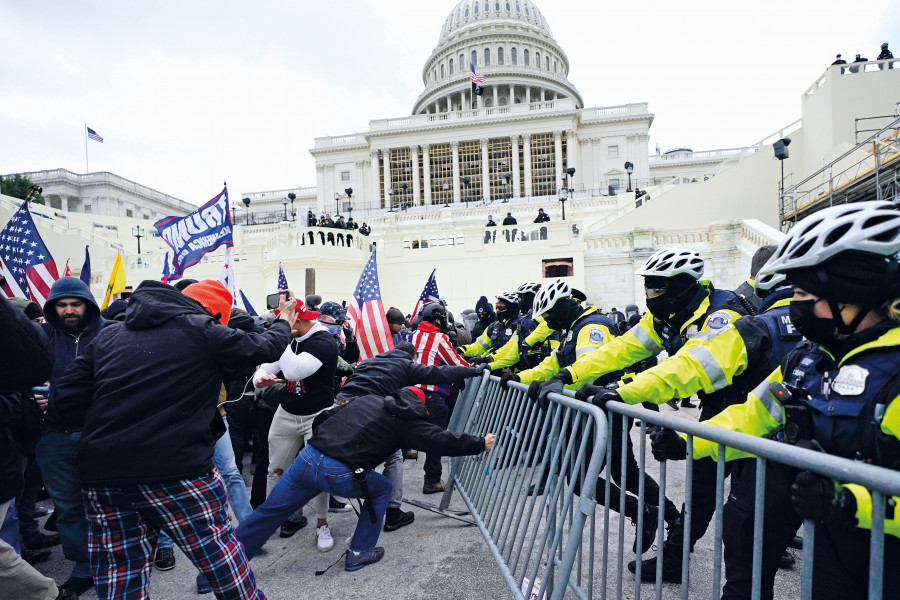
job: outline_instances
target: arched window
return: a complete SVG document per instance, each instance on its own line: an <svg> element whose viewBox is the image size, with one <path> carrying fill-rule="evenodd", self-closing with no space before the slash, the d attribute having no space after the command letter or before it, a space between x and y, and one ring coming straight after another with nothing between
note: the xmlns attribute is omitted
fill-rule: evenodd
<svg viewBox="0 0 900 600"><path fill-rule="evenodd" d="M504 49L500 46L497 50L497 61L498 65L504 65Z"/></svg>
<svg viewBox="0 0 900 600"><path fill-rule="evenodd" d="M479 5L476 3L474 6L474 13L476 16L479 12Z"/></svg>
<svg viewBox="0 0 900 600"><path fill-rule="evenodd" d="M477 51L472 50L471 55L471 64L477 67L478 64L477 59Z"/></svg>
<svg viewBox="0 0 900 600"><path fill-rule="evenodd" d="M550 71L550 62L549 57L545 57L545 69L546 71Z"/></svg>
<svg viewBox="0 0 900 600"><path fill-rule="evenodd" d="M488 67L491 63L491 57L490 48L485 48L483 53L484 59L484 65Z"/></svg>
<svg viewBox="0 0 900 600"><path fill-rule="evenodd" d="M449 74L452 75L454 74L454 59L450 58L452 59L449 59Z"/></svg>
<svg viewBox="0 0 900 600"><path fill-rule="evenodd" d="M445 67L443 63L440 66L440 77L443 78L445 77Z"/></svg>
<svg viewBox="0 0 900 600"><path fill-rule="evenodd" d="M554 72L558 73L559 71L558 61L554 60Z"/></svg>
<svg viewBox="0 0 900 600"><path fill-rule="evenodd" d="M465 60L464 58L464 54L460 54L459 57L459 67L461 71L464 69L464 64Z"/></svg>
<svg viewBox="0 0 900 600"><path fill-rule="evenodd" d="M535 65L539 70L541 67L540 52L535 52Z"/></svg>
<svg viewBox="0 0 900 600"><path fill-rule="evenodd" d="M523 52L524 66L528 66L530 65L529 56L529 50L525 49Z"/></svg>
<svg viewBox="0 0 900 600"><path fill-rule="evenodd" d="M517 51L516 47L512 47L511 50L511 63L512 65L516 65L518 64L517 59Z"/></svg>

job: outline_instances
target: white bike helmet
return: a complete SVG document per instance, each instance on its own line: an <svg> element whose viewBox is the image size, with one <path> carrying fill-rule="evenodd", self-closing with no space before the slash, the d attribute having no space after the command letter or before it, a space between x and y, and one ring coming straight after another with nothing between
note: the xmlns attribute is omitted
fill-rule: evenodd
<svg viewBox="0 0 900 600"><path fill-rule="evenodd" d="M508 291L497 295L498 302L502 302L508 305L513 304L518 304L519 299L517 292L513 291Z"/></svg>
<svg viewBox="0 0 900 600"><path fill-rule="evenodd" d="M781 273L775 273L770 271L760 270L757 275L754 281L754 289L757 293L757 295L762 295L786 284L786 276Z"/></svg>
<svg viewBox="0 0 900 600"><path fill-rule="evenodd" d="M858 252L893 258L900 250L900 212L891 202L873 201L847 204L824 209L805 218L792 228L762 270L768 272L786 273L798 269L810 268L824 263L845 252Z"/></svg>
<svg viewBox="0 0 900 600"><path fill-rule="evenodd" d="M572 296L572 291L569 285L561 279L557 279L554 283L542 288L537 294L533 302L533 314L537 316L544 314L550 310L563 298L568 298Z"/></svg>
<svg viewBox="0 0 900 600"><path fill-rule="evenodd" d="M686 274L698 281L703 274L705 263L696 251L683 248L671 248L658 251L648 258L642 269L638 270L635 274L643 276L672 277L682 274Z"/></svg>
<svg viewBox="0 0 900 600"><path fill-rule="evenodd" d="M528 293L537 294L541 288L541 284L536 282L525 282L520 285L515 291L519 294L526 294Z"/></svg>

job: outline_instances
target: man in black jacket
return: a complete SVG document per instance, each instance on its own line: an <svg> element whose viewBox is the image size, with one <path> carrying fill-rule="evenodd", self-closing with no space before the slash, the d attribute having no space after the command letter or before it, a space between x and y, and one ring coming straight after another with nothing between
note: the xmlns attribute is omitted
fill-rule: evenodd
<svg viewBox="0 0 900 600"><path fill-rule="evenodd" d="M264 503L238 527L236 534L249 557L253 557L283 520L322 491L344 497L365 499L365 505L345 559L345 570L354 571L379 561L384 556L384 549L376 546L391 490L390 481L372 470L402 447L412 447L448 456L472 455L491 449L494 439L493 433L482 437L447 431L428 423L422 390L415 387L406 387L387 396L365 395L327 411L318 417L313 436Z"/></svg>
<svg viewBox="0 0 900 600"><path fill-rule="evenodd" d="M99 600L146 595L151 556L159 531L164 529L210 583L218 598L263 599L246 558L234 536L228 519L225 486L212 461L215 439L226 431L216 407L224 368L240 369L279 357L290 340L290 326L294 319L293 305L282 301L282 314L267 332L256 334L226 327L232 303L231 294L218 281L202 281L189 286L192 298L165 284L145 280L131 296L124 321L105 328L72 363L55 388L54 400L60 422L76 425L82 433L78 451L78 464L87 521L92 573Z"/></svg>

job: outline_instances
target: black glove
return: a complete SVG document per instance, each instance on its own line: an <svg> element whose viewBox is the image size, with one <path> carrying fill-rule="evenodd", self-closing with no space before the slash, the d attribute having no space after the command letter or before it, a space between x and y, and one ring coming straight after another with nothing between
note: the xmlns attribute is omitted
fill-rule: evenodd
<svg viewBox="0 0 900 600"><path fill-rule="evenodd" d="M600 386L590 385L586 385L575 392L575 399L581 401L589 401L594 396L606 390Z"/></svg>
<svg viewBox="0 0 900 600"><path fill-rule="evenodd" d="M606 404L610 401L622 402L622 399L618 393L614 390L603 389L593 397L591 400L592 403L603 410L606 410Z"/></svg>
<svg viewBox="0 0 900 600"><path fill-rule="evenodd" d="M485 357L476 357L468 360L469 363L473 366L477 366L481 365L486 364L488 363L488 359Z"/></svg>
<svg viewBox="0 0 900 600"><path fill-rule="evenodd" d="M520 377L516 374L508 372L502 375L500 382L501 388L508 389L508 385L510 381L521 382Z"/></svg>
<svg viewBox="0 0 900 600"><path fill-rule="evenodd" d="M564 386L571 383L571 378L567 370L563 370L548 381L544 382L534 382L530 385L528 394L531 399L537 402L539 406L542 410L546 410L549 406L550 402L548 395L551 393L562 393Z"/></svg>
<svg viewBox="0 0 900 600"><path fill-rule="evenodd" d="M469 369L469 374L466 375L466 378L476 377L480 377L484 370L481 366L477 366Z"/></svg>
<svg viewBox="0 0 900 600"><path fill-rule="evenodd" d="M685 460L687 451L687 442L674 431L670 429L662 428L658 432L651 435L651 450L654 457L657 461L672 460Z"/></svg>
<svg viewBox="0 0 900 600"><path fill-rule="evenodd" d="M829 478L809 471L802 471L797 476L794 483L791 487L791 499L795 511L801 518L819 521L854 521L857 508L855 498L850 491L842 488Z"/></svg>

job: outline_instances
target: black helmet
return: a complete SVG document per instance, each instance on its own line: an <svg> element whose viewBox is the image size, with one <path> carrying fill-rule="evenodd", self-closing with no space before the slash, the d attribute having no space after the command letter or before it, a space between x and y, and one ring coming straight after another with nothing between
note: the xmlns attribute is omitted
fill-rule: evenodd
<svg viewBox="0 0 900 600"><path fill-rule="evenodd" d="M441 328L447 323L447 313L445 308L438 302L432 302L425 305L422 309L420 315L420 321L427 321Z"/></svg>

